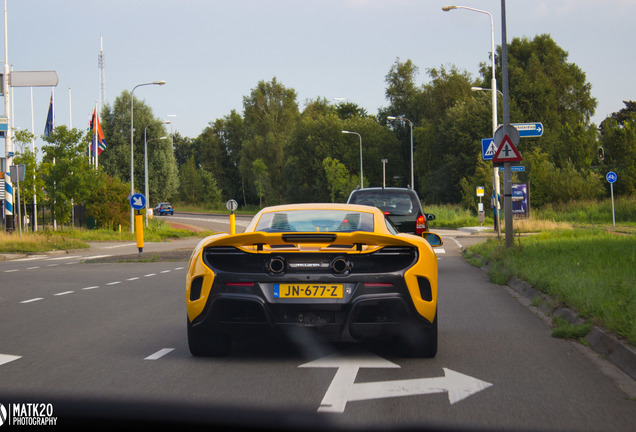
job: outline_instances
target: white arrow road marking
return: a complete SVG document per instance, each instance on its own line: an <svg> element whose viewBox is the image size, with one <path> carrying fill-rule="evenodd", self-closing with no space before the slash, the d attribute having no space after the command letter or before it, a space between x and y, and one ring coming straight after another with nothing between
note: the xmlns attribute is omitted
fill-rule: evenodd
<svg viewBox="0 0 636 432"><path fill-rule="evenodd" d="M336 353L299 366L300 367L337 368L336 374L322 400L318 412L333 412L340 413L344 412L347 402L403 396L442 393L447 392L451 405L493 385L488 383L443 367L445 376L441 377L362 383L354 383L359 368L400 368L396 364L369 353L346 356Z"/></svg>
<svg viewBox="0 0 636 432"><path fill-rule="evenodd" d="M4 354L0 354L0 365L19 359L22 356L17 356Z"/></svg>

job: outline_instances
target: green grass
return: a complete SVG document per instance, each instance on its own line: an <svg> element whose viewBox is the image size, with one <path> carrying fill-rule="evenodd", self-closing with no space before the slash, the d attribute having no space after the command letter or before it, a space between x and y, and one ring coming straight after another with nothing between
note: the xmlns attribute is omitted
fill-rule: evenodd
<svg viewBox="0 0 636 432"><path fill-rule="evenodd" d="M579 229L550 231L515 239L514 247L506 248L502 239L494 239L469 247L470 251L486 258L490 263L495 282L502 284L513 276L526 281L541 291L577 311L579 315L627 338L632 344L636 344L636 237L632 234L618 234L602 229Z"/></svg>
<svg viewBox="0 0 636 432"><path fill-rule="evenodd" d="M423 204L423 209L425 213L431 213L435 215L435 220L430 222L430 228L457 228L469 226L479 226L480 224L477 215L472 214L472 212L458 205L448 204ZM487 211L483 225L493 227L493 222L492 213Z"/></svg>
<svg viewBox="0 0 636 432"><path fill-rule="evenodd" d="M46 230L35 233L24 233L20 236L17 232L10 234L0 233L0 253L34 253L57 250L81 249L90 247L86 242L110 241L136 241L135 235L128 230L116 231L105 229L90 230L84 229L62 228L56 231ZM176 238L197 237L203 237L210 234L210 232L200 232L196 233L182 229L172 229L168 223L154 219L150 219L148 227L144 227L144 242L158 242Z"/></svg>

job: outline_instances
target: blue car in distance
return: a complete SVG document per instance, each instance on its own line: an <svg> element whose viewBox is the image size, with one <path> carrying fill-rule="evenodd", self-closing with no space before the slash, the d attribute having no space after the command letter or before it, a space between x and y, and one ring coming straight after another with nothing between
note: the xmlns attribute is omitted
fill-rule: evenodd
<svg viewBox="0 0 636 432"><path fill-rule="evenodd" d="M153 214L156 215L162 216L167 215L173 215L173 208L171 204L167 202L164 202L157 204L155 208L153 210Z"/></svg>

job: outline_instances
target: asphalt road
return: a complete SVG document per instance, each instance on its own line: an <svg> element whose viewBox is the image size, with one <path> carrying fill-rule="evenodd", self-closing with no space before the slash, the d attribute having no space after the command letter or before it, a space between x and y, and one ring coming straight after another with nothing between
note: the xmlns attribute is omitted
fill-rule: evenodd
<svg viewBox="0 0 636 432"><path fill-rule="evenodd" d="M16 402L51 403L59 426L81 420L88 424L109 419L128 426L140 418L150 423L173 420L193 426L199 420L212 422L212 426L230 425L299 430L375 429L520 430L632 431L636 422L636 402L603 373L579 344L550 337L550 326L502 287L489 282L484 272L468 264L460 255L460 248L480 239L459 231L443 231L444 247L438 252L440 275L439 323L439 352L435 359L399 358L385 347L325 344L301 334L296 344L286 345L267 340L236 345L230 358L193 358L187 349L184 284L187 251L196 241L186 240L158 245L145 244L149 253L170 252L175 256L158 262L117 262L121 256L135 257L135 244L93 245L92 250L0 261L0 405Z"/></svg>

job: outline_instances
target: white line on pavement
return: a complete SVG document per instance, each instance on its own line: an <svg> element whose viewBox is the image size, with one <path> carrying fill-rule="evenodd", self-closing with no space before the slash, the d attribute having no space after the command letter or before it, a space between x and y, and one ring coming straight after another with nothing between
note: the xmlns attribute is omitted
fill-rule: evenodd
<svg viewBox="0 0 636 432"><path fill-rule="evenodd" d="M156 360L160 358L173 351L175 349L173 348L164 348L149 356L144 359L147 360Z"/></svg>

